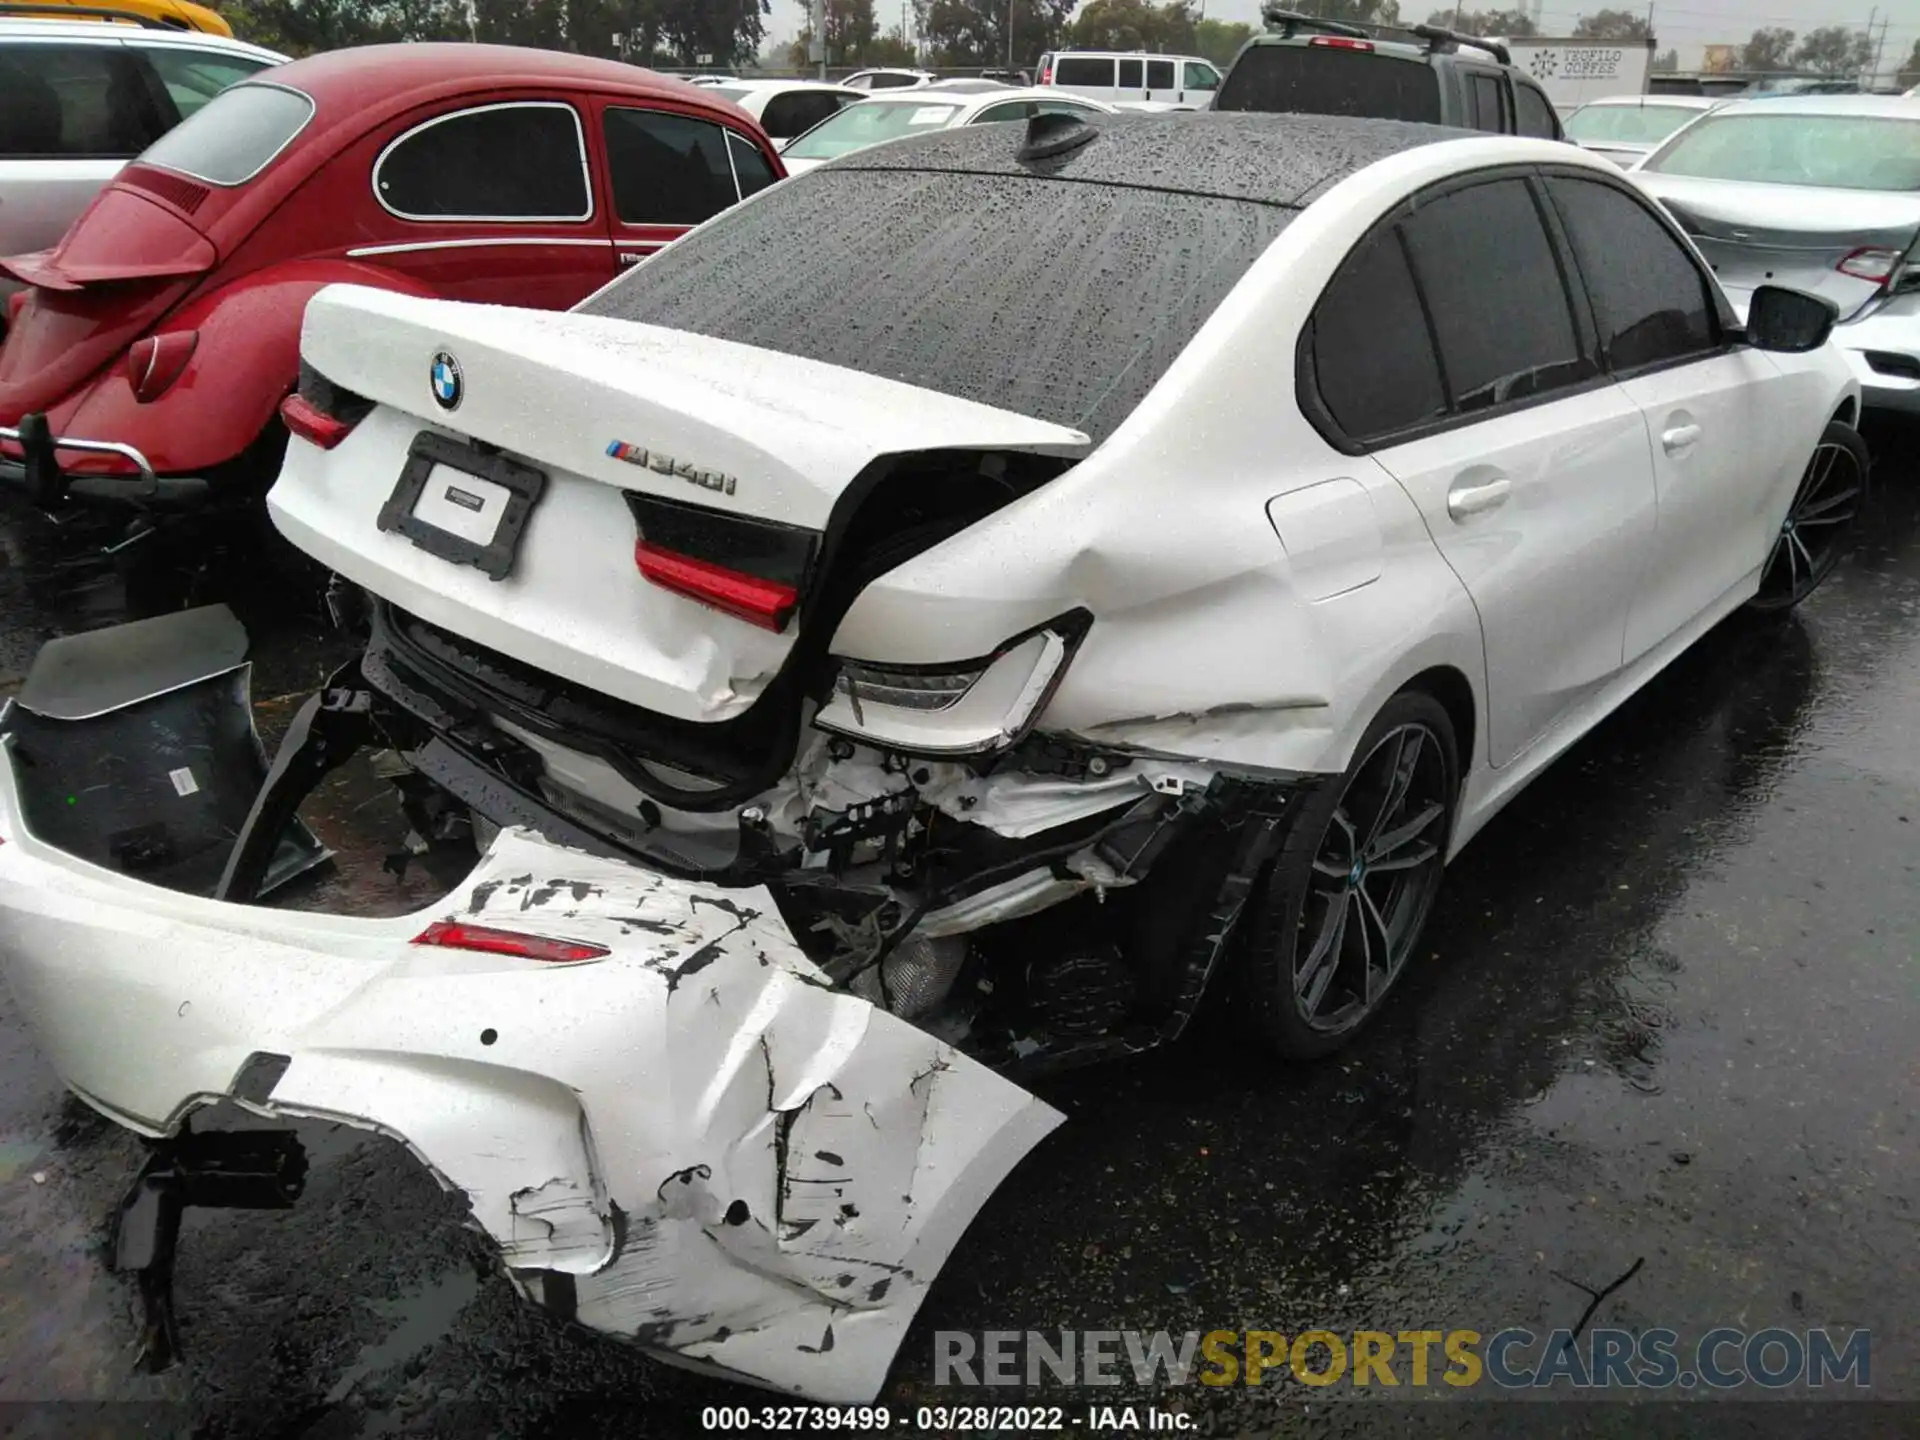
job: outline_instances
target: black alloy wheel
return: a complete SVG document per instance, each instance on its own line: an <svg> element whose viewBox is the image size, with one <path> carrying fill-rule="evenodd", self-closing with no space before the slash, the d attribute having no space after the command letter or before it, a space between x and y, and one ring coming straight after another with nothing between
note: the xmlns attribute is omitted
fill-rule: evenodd
<svg viewBox="0 0 1920 1440"><path fill-rule="evenodd" d="M1288 1058L1312 1059L1338 1049L1377 1013L1415 952L1440 886L1459 792L1459 762L1454 728L1444 707L1423 691L1406 691L1392 699L1365 734L1347 771L1304 803L1248 919L1240 979L1251 1016L1271 1046Z"/></svg>
<svg viewBox="0 0 1920 1440"><path fill-rule="evenodd" d="M1758 591L1750 603L1752 610L1781 613L1798 605L1820 585L1836 565L1852 537L1869 489L1870 457L1864 442L1852 427L1836 422L1828 424L1808 463L1763 569Z"/></svg>

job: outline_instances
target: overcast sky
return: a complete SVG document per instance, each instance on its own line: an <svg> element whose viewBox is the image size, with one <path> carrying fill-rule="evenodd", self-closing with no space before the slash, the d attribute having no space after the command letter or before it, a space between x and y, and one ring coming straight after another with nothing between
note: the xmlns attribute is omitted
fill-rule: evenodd
<svg viewBox="0 0 1920 1440"><path fill-rule="evenodd" d="M1678 47L1683 69L1698 64L1702 45L1744 41L1754 29L1764 26L1786 27L1802 34L1821 25L1842 24L1864 29L1875 10L1871 0L1857 5L1848 0L1675 0L1671 5L1654 0L1654 31L1663 48ZM1907 55L1920 31L1920 0L1896 0L1879 6L1874 28L1877 37L1881 22L1889 22L1882 57L1883 68L1890 68ZM1602 3L1583 4L1578 0L1542 0L1542 32L1551 35L1569 35L1579 15L1608 7ZM784 42L800 32L806 9L800 0L774 0L769 35ZM1205 16L1257 24L1260 0L1205 0ZM900 24L900 0L876 0L877 16L884 30ZM1422 20L1440 0L1400 0L1404 16Z"/></svg>

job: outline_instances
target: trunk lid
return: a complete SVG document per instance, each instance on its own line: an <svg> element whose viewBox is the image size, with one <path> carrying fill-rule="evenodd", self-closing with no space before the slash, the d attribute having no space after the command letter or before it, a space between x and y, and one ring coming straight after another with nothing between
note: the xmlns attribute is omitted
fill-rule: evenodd
<svg viewBox="0 0 1920 1440"><path fill-rule="evenodd" d="M1689 233L1725 288L1744 293L1766 283L1819 294L1838 305L1843 320L1850 318L1883 289L1879 282L1851 276L1837 268L1853 251L1871 248L1906 253L1920 230L1920 195L1708 180L1637 171L1634 177L1655 194Z"/></svg>
<svg viewBox="0 0 1920 1440"><path fill-rule="evenodd" d="M113 360L185 296L197 279L215 266L219 257L212 243L180 217L128 190L112 187L103 191L54 249L0 259L0 272L33 288L0 347L0 423L10 423L26 412L46 409Z"/></svg>
<svg viewBox="0 0 1920 1440"><path fill-rule="evenodd" d="M883 457L953 451L1076 457L1091 447L1088 436L1065 427L822 362L615 318L424 300L344 284L320 292L307 308L302 337L303 364L377 407L333 450L295 442L268 504L277 527L324 564L413 615L516 660L653 712L698 722L728 719L752 705L809 625L809 590L803 587L796 621L774 632L648 581L638 570L635 497L742 531L757 525L814 543L832 568L831 529L844 529L840 498ZM483 549L500 536L484 458L416 464L422 487L394 500L411 449L423 431L481 443L546 477L510 544L510 566L497 580L434 535L443 530ZM435 396L437 373L451 392L451 406Z"/></svg>

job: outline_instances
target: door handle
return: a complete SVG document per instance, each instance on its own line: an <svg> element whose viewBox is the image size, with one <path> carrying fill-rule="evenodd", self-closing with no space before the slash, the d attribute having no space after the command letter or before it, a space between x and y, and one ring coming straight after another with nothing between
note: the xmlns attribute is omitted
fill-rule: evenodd
<svg viewBox="0 0 1920 1440"><path fill-rule="evenodd" d="M1686 424L1666 429L1660 436L1663 448L1668 455L1676 455L1691 448L1701 436L1701 427L1697 424Z"/></svg>
<svg viewBox="0 0 1920 1440"><path fill-rule="evenodd" d="M1450 517L1457 522L1462 522L1475 515L1490 511L1505 503L1510 490L1510 482L1503 476L1488 478L1482 477L1456 480L1448 492L1447 507Z"/></svg>

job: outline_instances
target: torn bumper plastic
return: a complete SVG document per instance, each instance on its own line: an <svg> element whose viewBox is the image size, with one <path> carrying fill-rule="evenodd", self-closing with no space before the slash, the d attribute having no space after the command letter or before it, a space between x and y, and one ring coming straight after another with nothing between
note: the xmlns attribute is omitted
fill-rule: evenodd
<svg viewBox="0 0 1920 1440"><path fill-rule="evenodd" d="M346 918L233 905L152 885L77 858L36 836L24 817L14 735L0 741L0 967L45 1056L76 1095L144 1136L173 1135L196 1107L226 1097L262 1115L323 1117L395 1137L468 1202L521 1292L589 1326L768 1387L844 1404L873 1399L932 1279L987 1196L1063 1116L1013 1084L905 1022L829 985L793 942L763 889L720 892L504 830L465 883L438 907L395 919ZM564 964L413 942L433 921L446 920L603 947L605 956Z"/></svg>

